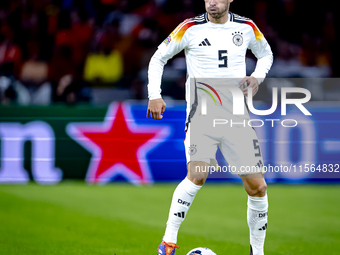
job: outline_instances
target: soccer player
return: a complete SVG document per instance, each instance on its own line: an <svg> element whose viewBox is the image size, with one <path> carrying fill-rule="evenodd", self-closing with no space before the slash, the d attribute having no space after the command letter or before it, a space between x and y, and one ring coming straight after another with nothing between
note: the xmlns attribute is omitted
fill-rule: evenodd
<svg viewBox="0 0 340 255"><path fill-rule="evenodd" d="M205 0L206 13L184 21L170 34L158 48L150 61L148 75L149 81L148 85L149 101L147 116L157 120L163 118L162 114L165 110L166 105L161 96L161 79L164 65L176 54L184 50L186 58L188 77L186 84L187 116L186 125L186 138L185 142L188 173L186 178L178 185L174 192L164 236L162 241L158 248L158 254L167 255L175 255L178 231L196 194L203 185L208 176L208 173L195 174L193 170L199 167L207 167L214 164L216 151L218 145L229 165L239 167L243 165L259 165L259 171L240 175L248 196L247 219L250 232L250 255L263 255L267 223L268 201L266 191L266 184L262 170L263 162L255 131L250 127L236 128L237 132L233 133L232 129L224 134L222 138L209 134L204 134L188 137L188 133L193 132L192 123L200 118L201 114L197 113L197 105L190 102L195 96L190 87L199 78L211 78L240 79L239 86L248 85L252 90L252 95L248 95L248 88L243 88L242 92L246 97L255 95L258 90L259 84L263 81L273 62L273 55L271 49L263 35L252 20L229 12L229 5L234 0ZM246 76L245 55L248 47L257 59L257 65L251 76ZM223 104L226 115L231 112L227 108L232 106L232 99Z"/></svg>

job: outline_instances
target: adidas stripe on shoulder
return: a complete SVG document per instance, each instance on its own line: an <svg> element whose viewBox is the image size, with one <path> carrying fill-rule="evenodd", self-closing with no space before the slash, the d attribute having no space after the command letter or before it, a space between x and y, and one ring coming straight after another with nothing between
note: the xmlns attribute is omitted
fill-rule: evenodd
<svg viewBox="0 0 340 255"><path fill-rule="evenodd" d="M239 20L251 20L249 18L242 16L232 13L230 14L232 14L234 19Z"/></svg>
<svg viewBox="0 0 340 255"><path fill-rule="evenodd" d="M249 25L253 30L257 41L260 41L264 39L264 37L262 33L256 25L251 19L241 16L240 16L236 14L230 13L232 17L231 18L233 22Z"/></svg>
<svg viewBox="0 0 340 255"><path fill-rule="evenodd" d="M204 24L208 22L207 14L205 13L206 14L202 14L193 18L187 19L177 26L177 27L171 34L171 39L177 42L180 42L182 39L186 31L191 27L195 25L199 25Z"/></svg>
<svg viewBox="0 0 340 255"><path fill-rule="evenodd" d="M202 13L204 14L201 14L191 19L196 22L196 25L201 24L207 23L208 21L207 13Z"/></svg>

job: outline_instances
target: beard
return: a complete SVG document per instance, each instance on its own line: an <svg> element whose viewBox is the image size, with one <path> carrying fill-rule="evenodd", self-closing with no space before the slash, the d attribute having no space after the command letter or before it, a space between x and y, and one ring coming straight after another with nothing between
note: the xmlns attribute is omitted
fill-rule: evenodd
<svg viewBox="0 0 340 255"><path fill-rule="evenodd" d="M208 12L211 17L217 20L221 18L226 15L227 12L229 8L229 1L223 9L215 8L217 7L212 8L208 8L207 12ZM215 9L216 10L215 12L211 12L211 9Z"/></svg>

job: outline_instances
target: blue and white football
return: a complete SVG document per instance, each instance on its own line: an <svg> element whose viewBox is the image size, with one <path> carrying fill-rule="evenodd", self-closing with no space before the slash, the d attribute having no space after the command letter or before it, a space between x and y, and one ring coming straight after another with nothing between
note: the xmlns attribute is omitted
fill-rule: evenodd
<svg viewBox="0 0 340 255"><path fill-rule="evenodd" d="M217 254L208 248L200 247L199 248L195 248L188 252L187 255L217 255Z"/></svg>

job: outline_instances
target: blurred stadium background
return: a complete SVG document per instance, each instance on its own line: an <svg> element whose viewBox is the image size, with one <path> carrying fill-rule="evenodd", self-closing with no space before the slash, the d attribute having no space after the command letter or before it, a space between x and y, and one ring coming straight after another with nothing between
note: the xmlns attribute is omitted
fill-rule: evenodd
<svg viewBox="0 0 340 255"><path fill-rule="evenodd" d="M164 70L162 89L167 108L164 119L158 122L145 118L147 103L147 69L149 61L158 46L178 24L185 19L204 12L204 0L1 0L0 5L0 184L0 218L4 219L0 227L0 254L153 254L163 233L172 192L177 182L186 175L185 156L183 143L185 114L184 87L186 71L184 53L179 54L167 64ZM266 175L272 190L270 225L268 232L268 254L339 254L337 245L340 241L338 212L340 208L339 188L340 174L329 170L331 165L335 170L340 163L340 118L339 18L336 14L336 1L276 0L233 0L231 11L254 20L271 45L274 55L274 64L255 99L257 108L269 109L272 101L271 92L273 87L302 87L311 91L312 99L306 106L313 116L305 116L295 107L290 107L285 118L298 119L298 127L286 129L279 124L257 129L266 165L308 165L309 172L293 173L276 172ZM220 254L239 254L248 252L247 229L245 218L246 195L239 183L240 179L227 173L213 176L197 199L197 205L183 225L179 255L197 246L208 246ZM256 62L250 53L247 57L247 73L251 74ZM269 117L253 116L258 119L281 119L279 109ZM310 164L317 166L327 164L328 171L311 171ZM84 180L89 183L112 184L104 186L83 185ZM201 215L207 215L213 211L215 215L202 220ZM46 183L60 185L52 186L39 186ZM127 183L139 184L143 187L136 187ZM12 186L17 183L30 185ZM223 161L219 152L218 159ZM293 227L285 229L291 223Z"/></svg>
<svg viewBox="0 0 340 255"><path fill-rule="evenodd" d="M147 68L150 58L158 46L178 24L185 19L204 12L204 1L181 0L81 0L15 0L0 2L0 67L1 101L2 105L16 104L21 105L49 105L57 103L89 103L93 105L104 104L117 100L122 101L126 99L146 99ZM268 76L281 78L290 77L321 78L339 77L339 53L337 27L339 23L335 14L336 4L332 0L323 2L300 0L248 1L234 1L231 5L231 11L253 19L264 34L272 47L275 58L274 64ZM163 90L163 95L176 99L184 99L185 61L183 52L170 61L165 68ZM329 84L324 86L320 83L317 87L318 93L312 93L314 100L326 100L339 98L339 84ZM247 58L248 74L255 67L254 59L250 53Z"/></svg>

